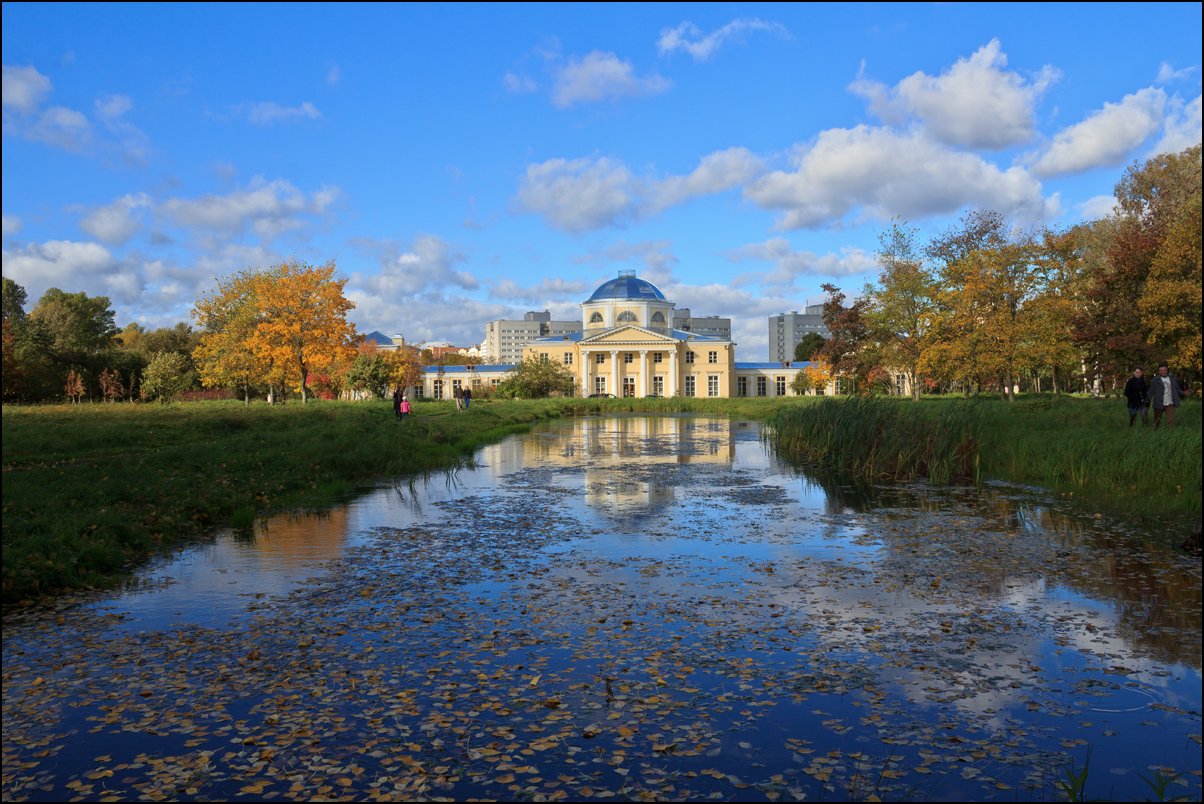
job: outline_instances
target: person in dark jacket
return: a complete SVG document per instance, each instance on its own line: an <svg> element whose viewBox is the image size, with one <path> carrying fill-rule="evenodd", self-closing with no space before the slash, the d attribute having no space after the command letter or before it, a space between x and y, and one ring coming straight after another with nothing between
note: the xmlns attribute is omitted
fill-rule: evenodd
<svg viewBox="0 0 1204 804"><path fill-rule="evenodd" d="M1168 428L1174 427L1174 416L1175 408L1181 404L1181 392L1178 379L1169 370L1167 363L1159 363L1158 373L1149 384L1148 395L1154 410L1154 422L1155 430L1159 428L1164 414Z"/></svg>
<svg viewBox="0 0 1204 804"><path fill-rule="evenodd" d="M1124 392L1127 401L1129 416L1129 426L1132 427L1137 416L1140 415L1144 427L1148 425L1148 411L1149 403L1148 386L1141 367L1137 367L1125 385Z"/></svg>
<svg viewBox="0 0 1204 804"><path fill-rule="evenodd" d="M401 405L403 397L403 393L401 387L399 386L394 389L392 397L393 401L393 407L396 419L402 417Z"/></svg>

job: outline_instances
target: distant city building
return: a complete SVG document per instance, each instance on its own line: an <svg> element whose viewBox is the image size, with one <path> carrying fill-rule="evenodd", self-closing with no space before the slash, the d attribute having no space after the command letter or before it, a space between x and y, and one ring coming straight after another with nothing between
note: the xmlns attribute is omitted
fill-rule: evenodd
<svg viewBox="0 0 1204 804"><path fill-rule="evenodd" d="M803 314L793 311L785 314L770 316L768 320L768 338L769 359L777 362L793 361L795 346L808 334L818 334L830 340L831 334L824 324L822 316L823 304L807 305Z"/></svg>
<svg viewBox="0 0 1204 804"><path fill-rule="evenodd" d="M581 320L553 321L549 311L537 312L526 312L522 320L495 320L487 323L484 344L485 360L505 364L515 364L521 362L524 348L533 341L541 338L571 335L582 331Z"/></svg>
<svg viewBox="0 0 1204 804"><path fill-rule="evenodd" d="M731 319L715 316L693 317L689 308L673 309L672 320L672 328L700 335L714 337L731 341Z"/></svg>
<svg viewBox="0 0 1204 804"><path fill-rule="evenodd" d="M378 331L373 331L365 336L365 342L375 343L379 350L392 350L397 349L405 345L405 341L404 337L400 335L388 336Z"/></svg>

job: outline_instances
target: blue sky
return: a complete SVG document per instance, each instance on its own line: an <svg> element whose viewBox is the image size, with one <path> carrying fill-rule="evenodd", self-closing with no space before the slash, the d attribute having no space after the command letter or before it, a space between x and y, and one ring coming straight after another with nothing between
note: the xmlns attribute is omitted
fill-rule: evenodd
<svg viewBox="0 0 1204 804"><path fill-rule="evenodd" d="M997 208L1019 225L1064 227L1109 213L1113 188L1127 165L1201 140L1201 4L453 5L133 5L5 3L3 7L3 274L27 288L31 306L49 286L110 297L120 325L166 326L187 319L194 300L228 274L296 258L316 265L334 259L357 306L351 317L360 329L468 345L483 340L485 321L549 308L557 318L576 318L580 301L618 270L635 270L696 315L730 316L742 360L766 359L767 317L820 300L825 281L855 292L874 278L878 235L896 219L919 227L922 239L950 227L967 208Z"/></svg>

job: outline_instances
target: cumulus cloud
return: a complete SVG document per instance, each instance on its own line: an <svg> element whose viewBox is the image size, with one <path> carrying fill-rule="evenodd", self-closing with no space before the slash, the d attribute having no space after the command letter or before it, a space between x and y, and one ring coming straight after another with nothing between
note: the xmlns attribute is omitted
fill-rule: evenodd
<svg viewBox="0 0 1204 804"><path fill-rule="evenodd" d="M1169 153L1176 153L1201 143L1202 133L1201 96L1197 95L1195 99L1185 105L1179 97L1172 99L1165 122L1164 135L1154 149L1154 154Z"/></svg>
<svg viewBox="0 0 1204 804"><path fill-rule="evenodd" d="M529 166L519 189L518 198L524 209L543 215L555 228L574 233L624 224L701 196L719 193L743 185L764 171L763 162L744 147L736 147L704 156L689 175L660 178L635 176L621 162L607 158L567 160L554 159Z"/></svg>
<svg viewBox="0 0 1204 804"><path fill-rule="evenodd" d="M240 234L249 227L262 238L271 239L286 231L300 228L307 217L322 215L342 194L337 188L325 187L307 195L285 180L266 181L257 176L247 188L224 195L211 195L196 199L171 198L159 207L167 217L181 226L229 235Z"/></svg>
<svg viewBox="0 0 1204 804"><path fill-rule="evenodd" d="M764 171L764 162L744 147L736 147L706 155L700 162L699 166L687 176L668 178L654 184L652 206L655 210L661 210L699 196L714 194L743 185Z"/></svg>
<svg viewBox="0 0 1204 804"><path fill-rule="evenodd" d="M774 33L784 37L789 37L789 33L785 27L777 23L764 21L756 18L745 18L735 20L704 36L699 28L691 22L684 22L673 28L663 29L657 43L658 50L663 55L680 50L687 52L697 61L706 61L727 41L740 39L744 34L754 31L765 31Z"/></svg>
<svg viewBox="0 0 1204 804"><path fill-rule="evenodd" d="M1161 62L1159 70L1156 79L1156 83L1168 83L1186 79L1198 71L1198 67L1189 67L1176 70L1172 65L1167 62Z"/></svg>
<svg viewBox="0 0 1204 804"><path fill-rule="evenodd" d="M5 65L3 69L3 130L5 135L17 136L75 153L87 153L107 158L117 152L126 163L145 164L150 150L146 135L124 117L134 107L131 99L123 95L108 95L94 101L95 120L101 124L100 136L91 120L80 111L61 106L44 106L52 90L52 81L32 67L17 67Z"/></svg>
<svg viewBox="0 0 1204 804"><path fill-rule="evenodd" d="M72 292L83 290L90 293L102 293L108 289L106 278L116 275L120 267L118 262L109 251L97 243L54 240L49 242L31 244L16 250L4 250L2 255L3 275L24 287L31 301L38 299L48 288L55 287Z"/></svg>
<svg viewBox="0 0 1204 804"><path fill-rule="evenodd" d="M571 160L553 159L537 164L528 165L517 196L525 209L542 215L558 229L575 233L620 224L637 213L638 182L622 163L605 158Z"/></svg>
<svg viewBox="0 0 1204 804"><path fill-rule="evenodd" d="M240 109L252 124L260 127L282 122L290 122L302 119L317 119L322 116L319 110L310 102L304 102L298 106L288 107L271 101L244 104Z"/></svg>
<svg viewBox="0 0 1204 804"><path fill-rule="evenodd" d="M150 198L144 194L129 194L110 204L93 210L81 222L81 228L93 237L109 245L121 245L128 241L141 227L136 211L150 206Z"/></svg>
<svg viewBox="0 0 1204 804"><path fill-rule="evenodd" d="M670 241L665 240L630 243L622 241L574 258L575 264L632 265L641 268L640 275L659 286L663 282L671 282L673 266L680 260L672 253Z"/></svg>
<svg viewBox="0 0 1204 804"><path fill-rule="evenodd" d="M382 297L398 299L450 287L474 290L480 285L474 276L456 268L466 259L451 244L435 235L424 234L416 237L408 249L388 240L361 240L356 244L378 257L380 268L376 275L353 275L349 284Z"/></svg>
<svg viewBox="0 0 1204 804"><path fill-rule="evenodd" d="M887 123L898 124L911 117L917 118L932 137L945 144L977 149L997 150L1028 141L1035 133L1034 106L1046 89L1059 78L1059 71L1047 65L1030 81L1015 72L1006 70L1007 58L998 39L994 39L967 58L961 59L938 77L916 72L891 88L881 83L860 77L849 86L850 90L868 100L871 111Z"/></svg>
<svg viewBox="0 0 1204 804"><path fill-rule="evenodd" d="M779 237L759 243L748 244L728 252L728 258L737 263L749 260L771 262L774 266L773 271L753 273L737 279L736 284L759 284L763 287L783 289L791 287L799 276L844 277L863 274L878 270L875 256L859 248L851 247L842 248L839 254L818 255L808 251L795 251L787 240Z"/></svg>
<svg viewBox="0 0 1204 804"><path fill-rule="evenodd" d="M795 149L793 170L772 172L746 187L745 195L764 208L784 210L777 226L782 229L815 228L839 223L853 213L884 220L896 217L914 220L932 215L952 213L967 206L994 209L1025 222L1039 222L1056 210L1056 199L1044 200L1040 183L1019 166L1003 171L976 155L947 148L918 132L903 133L865 125L850 129L832 129L822 132L811 146Z"/></svg>
<svg viewBox="0 0 1204 804"><path fill-rule="evenodd" d="M30 114L36 111L51 91L52 83L48 77L40 73L32 66L20 67L9 65L2 65L2 104L6 112L10 109L23 114Z"/></svg>
<svg viewBox="0 0 1204 804"><path fill-rule="evenodd" d="M553 104L559 108L567 108L577 104L613 101L628 97L638 97L660 94L672 87L672 81L655 74L642 77L636 75L632 64L609 52L593 51L581 59L573 58L556 72L552 93Z"/></svg>
<svg viewBox="0 0 1204 804"><path fill-rule="evenodd" d="M1117 207L1117 199L1112 195L1097 195L1077 206L1082 220L1087 221L1110 218Z"/></svg>
<svg viewBox="0 0 1204 804"><path fill-rule="evenodd" d="M1094 112L1084 120L1058 133L1044 153L1034 161L1032 168L1037 175L1048 176L1080 172L1094 168L1122 164L1133 150L1137 148L1162 127L1166 95L1160 88L1147 88L1126 96L1120 103L1105 103L1103 108Z"/></svg>
<svg viewBox="0 0 1204 804"><path fill-rule="evenodd" d="M532 286L524 286L510 279L499 280L490 284L491 297L516 301L538 306L545 305L553 300L564 300L568 299L579 301L590 290L584 282L559 278L548 278Z"/></svg>

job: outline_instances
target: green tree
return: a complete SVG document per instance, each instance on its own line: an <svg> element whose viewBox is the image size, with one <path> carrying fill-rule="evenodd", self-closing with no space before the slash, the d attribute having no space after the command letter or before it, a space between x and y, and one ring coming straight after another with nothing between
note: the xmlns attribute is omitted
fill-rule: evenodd
<svg viewBox="0 0 1204 804"><path fill-rule="evenodd" d="M869 388L868 379L870 374L878 365L878 353L870 332L867 317L871 307L871 300L865 294L846 306L846 296L836 287L830 284L822 284L822 289L829 295L823 305L823 319L831 337L814 357L828 365L832 375L851 383L853 392L858 393L866 392Z"/></svg>
<svg viewBox="0 0 1204 804"><path fill-rule="evenodd" d="M795 345L794 354L794 361L799 362L805 362L812 361L817 352L823 347L826 342L825 338L817 333L808 333Z"/></svg>
<svg viewBox="0 0 1204 804"><path fill-rule="evenodd" d="M867 323L873 340L878 344L879 359L884 367L907 374L913 400L919 400L921 388L920 365L923 352L929 343L935 315L936 282L926 268L915 244L916 228L895 223L889 232L881 234L878 256L881 273L871 291L872 305L867 314Z"/></svg>
<svg viewBox="0 0 1204 804"><path fill-rule="evenodd" d="M560 363L535 357L529 357L520 364L512 374L500 383L495 390L496 395L503 398L543 398L553 396L572 396L575 389L575 379L572 373Z"/></svg>
<svg viewBox="0 0 1204 804"><path fill-rule="evenodd" d="M143 399L167 402L176 396L194 385L195 379L187 358L178 352L164 352L155 353L142 375L141 394Z"/></svg>

